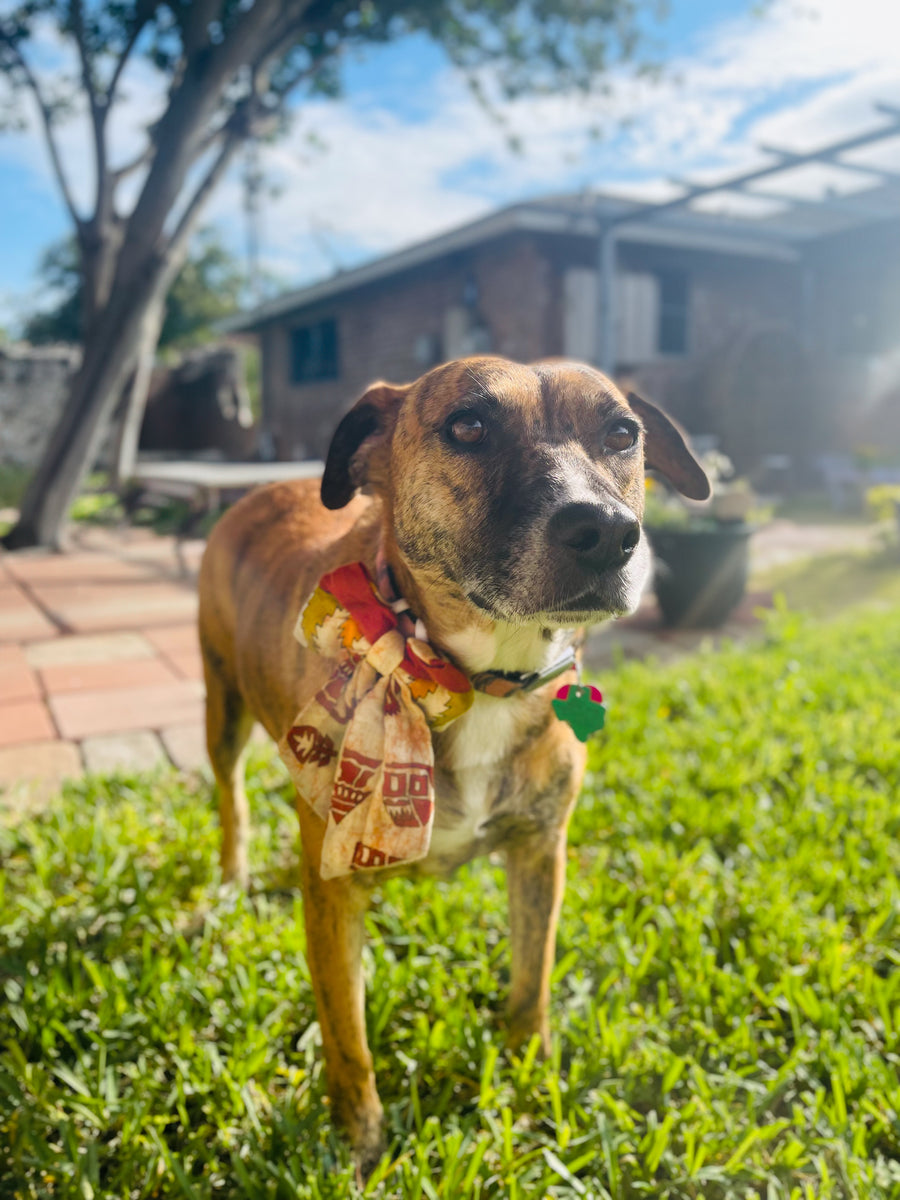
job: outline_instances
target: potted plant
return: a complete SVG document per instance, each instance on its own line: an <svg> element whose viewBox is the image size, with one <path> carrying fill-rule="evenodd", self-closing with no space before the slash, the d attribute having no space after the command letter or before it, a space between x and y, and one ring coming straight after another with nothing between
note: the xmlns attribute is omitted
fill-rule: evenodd
<svg viewBox="0 0 900 1200"><path fill-rule="evenodd" d="M734 471L728 458L714 451L703 458L704 467L714 487L713 500L700 504L683 500L655 480L648 480L644 526L648 534L655 559L654 588L665 625L680 627L715 627L721 625L744 597L749 569L749 539L756 526L749 519L757 500L746 481L729 479Z"/></svg>

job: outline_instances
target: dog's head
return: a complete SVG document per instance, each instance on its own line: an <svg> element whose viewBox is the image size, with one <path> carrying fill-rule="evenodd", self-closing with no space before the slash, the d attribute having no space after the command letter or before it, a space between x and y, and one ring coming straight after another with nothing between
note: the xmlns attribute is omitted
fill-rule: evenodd
<svg viewBox="0 0 900 1200"><path fill-rule="evenodd" d="M706 499L710 484L677 428L656 407L630 393L627 400L609 379L588 365L560 361L521 366L493 356L455 361L434 369L410 385L374 384L342 420L331 443L322 483L322 502L331 509L343 507L366 484L386 505L399 549L412 569L440 575L490 617L515 623L539 622L546 627L583 624L634 609L649 570L650 555L642 529L645 465L659 471L686 497Z"/></svg>

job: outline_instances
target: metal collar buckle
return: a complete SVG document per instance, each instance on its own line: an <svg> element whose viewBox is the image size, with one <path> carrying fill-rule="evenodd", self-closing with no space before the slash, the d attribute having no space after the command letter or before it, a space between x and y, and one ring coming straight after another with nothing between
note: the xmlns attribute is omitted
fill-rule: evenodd
<svg viewBox="0 0 900 1200"><path fill-rule="evenodd" d="M577 655L574 647L570 647L563 657L541 671L534 672L530 676L525 676L520 686L520 690L527 692L533 691L544 684L549 682L576 666L577 662Z"/></svg>
<svg viewBox="0 0 900 1200"><path fill-rule="evenodd" d="M578 668L576 648L570 647L562 657L545 669L529 673L509 672L490 670L471 675L471 681L474 688L496 698L505 698L513 693L530 692L549 682L569 670Z"/></svg>

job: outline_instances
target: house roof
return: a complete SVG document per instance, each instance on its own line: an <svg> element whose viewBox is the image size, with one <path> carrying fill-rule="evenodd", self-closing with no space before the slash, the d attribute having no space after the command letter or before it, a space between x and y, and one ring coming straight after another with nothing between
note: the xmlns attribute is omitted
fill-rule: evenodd
<svg viewBox="0 0 900 1200"><path fill-rule="evenodd" d="M522 232L598 236L607 216L621 219L634 209L636 218L645 206L605 196L555 197L512 205L432 238L414 244L277 297L248 312L222 322L225 333L252 330L290 312L332 298L431 261L511 233ZM617 229L618 240L788 261L797 260L797 250L773 235L762 236L748 222L720 216L677 212L651 224L620 224Z"/></svg>
<svg viewBox="0 0 900 1200"><path fill-rule="evenodd" d="M571 234L594 237L614 227L617 241L792 262L800 260L802 244L864 224L900 217L900 173L846 158L847 153L900 136L900 111L883 107L890 117L889 124L805 154L765 149L776 161L713 185L683 183L684 195L654 205L595 191L545 197L504 207L484 217L278 297L223 323L224 332L254 330L288 313L330 299L445 256L514 232ZM874 175L885 181L850 193L829 191L817 197L760 191L757 185L764 178L802 171L814 163L836 173ZM740 196L745 215L697 210L691 203L715 193L730 193Z"/></svg>

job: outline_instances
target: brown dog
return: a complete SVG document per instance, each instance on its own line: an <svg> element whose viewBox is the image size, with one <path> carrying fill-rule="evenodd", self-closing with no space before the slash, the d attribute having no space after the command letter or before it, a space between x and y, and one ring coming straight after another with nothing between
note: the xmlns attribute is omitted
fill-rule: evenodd
<svg viewBox="0 0 900 1200"><path fill-rule="evenodd" d="M589 367L564 361L523 366L487 356L449 363L404 386L375 383L340 422L329 450L319 497L308 482L271 485L249 495L225 515L210 536L200 575L200 636L206 676L208 749L219 789L224 877L246 883L248 816L241 755L255 719L279 742L300 710L329 679L335 664L299 646L292 633L299 611L325 571L358 560L372 570L380 544L400 594L427 629L429 641L472 677L486 672L512 685L505 698L477 691L472 709L434 737L435 816L430 851L408 873L445 873L471 858L500 848L506 852L512 949L509 1037L514 1045L536 1033L547 1045L549 985L564 878L567 822L581 783L586 751L549 703L571 673L530 691L520 685L564 660L577 628L634 609L649 571L649 552L641 530L645 464L663 473L684 495L703 500L710 486L676 428L653 406L632 395L627 402L608 378ZM322 880L319 867L325 824L299 797L307 952L322 1031L328 1086L335 1116L348 1132L359 1162L368 1167L380 1152L382 1113L366 1039L361 955L368 891L382 871ZM354 495L364 485L372 498Z"/></svg>

